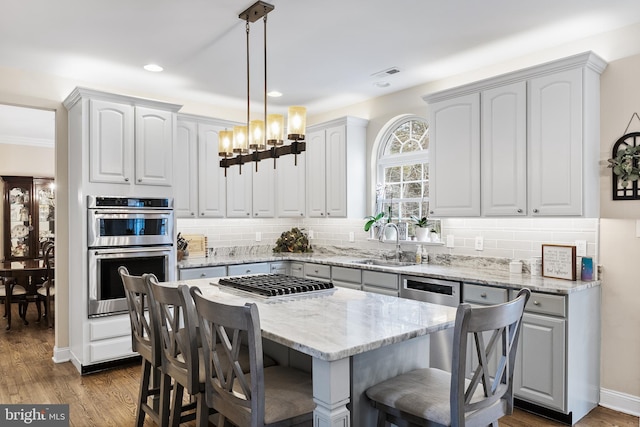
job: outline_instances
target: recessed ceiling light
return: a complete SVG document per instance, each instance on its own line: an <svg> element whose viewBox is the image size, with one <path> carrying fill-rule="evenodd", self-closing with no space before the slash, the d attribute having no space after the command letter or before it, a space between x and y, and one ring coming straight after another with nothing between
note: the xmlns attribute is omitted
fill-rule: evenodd
<svg viewBox="0 0 640 427"><path fill-rule="evenodd" d="M156 64L148 64L144 66L144 69L151 72L159 72L163 71L163 67L160 66Z"/></svg>
<svg viewBox="0 0 640 427"><path fill-rule="evenodd" d="M275 97L273 98L280 97L283 95L281 92L275 91L271 91L266 94L270 97Z"/></svg>
<svg viewBox="0 0 640 427"><path fill-rule="evenodd" d="M390 83L386 81L379 81L374 83L374 86L381 88L389 87L390 85Z"/></svg>

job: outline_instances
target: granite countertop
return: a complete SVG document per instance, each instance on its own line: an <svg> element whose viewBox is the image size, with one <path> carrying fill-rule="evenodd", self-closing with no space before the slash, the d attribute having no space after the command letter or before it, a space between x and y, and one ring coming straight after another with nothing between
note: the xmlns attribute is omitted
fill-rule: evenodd
<svg viewBox="0 0 640 427"><path fill-rule="evenodd" d="M163 283L167 286L176 286L181 283L198 287L208 299L231 305L243 305L247 302L255 302L259 310L263 337L322 360L331 361L342 359L391 344L400 342L452 327L455 321L456 308L343 288L338 288L306 294L268 298L258 296L218 285L217 278ZM292 328L292 321L297 326Z"/></svg>
<svg viewBox="0 0 640 427"><path fill-rule="evenodd" d="M309 262L334 266L357 268L363 270L381 271L423 277L427 277L459 281L504 288L519 289L525 287L533 291L558 294L568 294L600 285L600 281L574 281L537 276L533 276L527 273L519 274L514 274L495 268L482 268L476 265L467 267L433 264L415 264L399 266L386 266L359 264L353 262L367 258L366 257L325 255L310 253L308 254L250 255L243 255L223 257L189 258L183 260L178 263L179 269L263 262L292 261Z"/></svg>

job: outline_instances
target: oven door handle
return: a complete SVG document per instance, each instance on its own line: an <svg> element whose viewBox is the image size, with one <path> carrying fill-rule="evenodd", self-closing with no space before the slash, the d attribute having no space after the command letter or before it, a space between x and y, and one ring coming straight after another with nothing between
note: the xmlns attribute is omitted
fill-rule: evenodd
<svg viewBox="0 0 640 427"><path fill-rule="evenodd" d="M150 215L164 216L168 216L172 215L172 211L166 210L143 210L145 211L122 210L90 209L96 217L109 217L114 216L119 218L121 215L133 216L137 217L142 216L146 217Z"/></svg>
<svg viewBox="0 0 640 427"><path fill-rule="evenodd" d="M148 247L126 248L102 249L98 249L94 250L94 255L98 256L103 255L109 255L123 253L125 254L130 253L138 253L161 252L167 252L171 250L173 246L166 246L162 247Z"/></svg>

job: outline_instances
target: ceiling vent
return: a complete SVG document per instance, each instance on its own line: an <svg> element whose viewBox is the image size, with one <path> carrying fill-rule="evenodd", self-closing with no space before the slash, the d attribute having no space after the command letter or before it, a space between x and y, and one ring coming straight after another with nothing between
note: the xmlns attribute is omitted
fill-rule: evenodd
<svg viewBox="0 0 640 427"><path fill-rule="evenodd" d="M371 76L375 78L384 78L398 73L401 71L396 67L391 67L391 68L372 74Z"/></svg>

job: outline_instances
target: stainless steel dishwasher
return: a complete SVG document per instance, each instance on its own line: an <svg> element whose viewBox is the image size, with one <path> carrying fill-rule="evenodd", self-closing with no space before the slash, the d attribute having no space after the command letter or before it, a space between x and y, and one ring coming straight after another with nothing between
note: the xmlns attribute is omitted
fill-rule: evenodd
<svg viewBox="0 0 640 427"><path fill-rule="evenodd" d="M453 307L457 307L462 301L461 282L449 280L415 276L402 275L401 280L400 297ZM452 363L452 353L453 327L446 330L431 334L430 339L430 366L445 370L450 372Z"/></svg>

